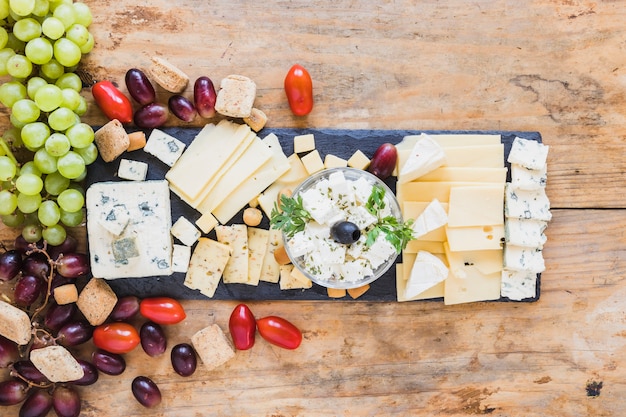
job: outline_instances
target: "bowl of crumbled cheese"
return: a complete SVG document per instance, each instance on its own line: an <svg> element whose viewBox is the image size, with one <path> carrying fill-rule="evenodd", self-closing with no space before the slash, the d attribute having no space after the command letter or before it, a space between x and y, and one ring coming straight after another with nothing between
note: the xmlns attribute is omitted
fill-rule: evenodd
<svg viewBox="0 0 626 417"><path fill-rule="evenodd" d="M294 190L291 197L282 197L277 211L272 217L272 224L282 230L286 251L294 266L315 283L325 287L347 289L360 287L376 280L392 267L403 246L403 241L412 231L403 221L400 206L393 192L383 181L366 171L350 168L334 168L321 171L309 177Z"/></svg>

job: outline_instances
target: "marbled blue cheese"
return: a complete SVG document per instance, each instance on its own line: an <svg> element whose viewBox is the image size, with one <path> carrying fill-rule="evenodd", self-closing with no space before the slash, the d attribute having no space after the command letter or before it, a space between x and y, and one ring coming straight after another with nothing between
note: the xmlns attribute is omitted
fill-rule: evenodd
<svg viewBox="0 0 626 417"><path fill-rule="evenodd" d="M182 154L185 147L184 143L172 136L158 129L154 129L150 135L144 148L144 151L154 156L170 167L172 167Z"/></svg>
<svg viewBox="0 0 626 417"><path fill-rule="evenodd" d="M548 239L544 233L547 227L547 222L543 221L528 219L521 220L514 218L508 218L505 224L505 243L513 245L541 249Z"/></svg>
<svg viewBox="0 0 626 417"><path fill-rule="evenodd" d="M535 190L524 190L516 189L507 182L505 192L505 199L504 203L505 209L505 215L507 218L530 219L545 221L550 221L552 217L550 210L550 202L543 188Z"/></svg>
<svg viewBox="0 0 626 417"><path fill-rule="evenodd" d="M164 180L138 182L102 182L91 185L86 193L87 225L91 270L94 276L107 279L172 275L172 239L170 234L171 214L168 183ZM129 220L121 233L117 236L102 225L102 221L114 208L122 206L126 208Z"/></svg>
<svg viewBox="0 0 626 417"><path fill-rule="evenodd" d="M522 271L506 270L506 269L502 271L501 287L501 295L511 300L518 301L536 297L537 274L529 271Z"/></svg>
<svg viewBox="0 0 626 417"><path fill-rule="evenodd" d="M144 162L125 159L121 159L119 164L118 171L118 178L134 181L143 181L147 178L148 164Z"/></svg>
<svg viewBox="0 0 626 417"><path fill-rule="evenodd" d="M510 164L518 164L529 169L539 170L544 168L546 164L549 147L537 141L516 137L513 142L507 160Z"/></svg>
<svg viewBox="0 0 626 417"><path fill-rule="evenodd" d="M504 252L504 268L513 271L524 271L536 273L542 273L545 269L545 264L542 252L540 249L524 247L508 244L510 245L505 245Z"/></svg>
<svg viewBox="0 0 626 417"><path fill-rule="evenodd" d="M106 230L115 236L120 236L130 221L130 214L125 204L114 204L103 211L99 220L101 226Z"/></svg>
<svg viewBox="0 0 626 417"><path fill-rule="evenodd" d="M524 190L535 190L546 187L547 181L547 165L540 169L529 169L517 164L511 164L511 184L513 188Z"/></svg>

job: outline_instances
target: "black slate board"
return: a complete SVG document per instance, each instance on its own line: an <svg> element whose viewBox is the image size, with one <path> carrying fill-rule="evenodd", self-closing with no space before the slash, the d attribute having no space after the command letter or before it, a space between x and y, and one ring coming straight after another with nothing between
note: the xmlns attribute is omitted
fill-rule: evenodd
<svg viewBox="0 0 626 417"><path fill-rule="evenodd" d="M405 136L422 133L469 134L500 134L505 148L505 165L510 168L506 160L515 136L542 142L540 132L483 131L371 130L316 129L304 129L268 128L258 133L262 138L271 133L277 134L286 156L293 153L293 136L314 133L316 147L323 157L327 154L332 154L347 160L358 148L370 158L381 143L388 143L398 144ZM144 297L165 295L180 299L209 299L197 291L184 287L184 273L175 273L169 276L109 280L109 284L118 296L133 295ZM278 284L261 282L258 287L241 284L224 284L220 282L213 299L228 300L329 300L326 289L315 284L310 290L280 290ZM391 268L388 272L372 284L370 290L357 300L388 302L397 300L395 280L395 268ZM99 156L88 171L86 182L87 187L95 182L119 180L116 175L119 164L119 159L111 163L105 163ZM169 167L151 155L141 150L125 153L122 158L143 161L149 164L148 179L163 179ZM173 221L182 215L193 222L199 218L200 214L181 200L174 193L170 193ZM200 129L192 128L171 127L161 129L187 144L191 142ZM535 301L539 299L540 289L540 274L537 283L537 297L523 301ZM241 212L232 219L230 223L243 223ZM395 193L395 178L390 178L386 182ZM264 219L259 227L269 228L268 220ZM210 232L207 237L215 238L215 232ZM339 300L352 300L349 296ZM509 301L505 297L499 301ZM510 180L510 171L506 180ZM399 256L397 262L403 259Z"/></svg>

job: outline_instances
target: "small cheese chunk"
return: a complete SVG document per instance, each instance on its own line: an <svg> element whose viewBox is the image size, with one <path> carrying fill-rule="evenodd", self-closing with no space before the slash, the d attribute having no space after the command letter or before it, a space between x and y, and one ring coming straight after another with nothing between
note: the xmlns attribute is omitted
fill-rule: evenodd
<svg viewBox="0 0 626 417"><path fill-rule="evenodd" d="M219 223L215 217L210 213L204 213L195 223L200 229L203 233L207 234L216 227Z"/></svg>
<svg viewBox="0 0 626 417"><path fill-rule="evenodd" d="M539 170L543 169L546 165L549 148L550 147L537 141L516 137L513 142L511 149L508 156L507 161L512 164L518 164L528 169Z"/></svg>
<svg viewBox="0 0 626 417"><path fill-rule="evenodd" d="M506 269L502 271L501 290L501 296L509 299L510 300L520 301L526 299L535 298L537 293L536 289L537 285L537 274L529 271L514 271Z"/></svg>
<svg viewBox="0 0 626 417"><path fill-rule="evenodd" d="M215 228L217 239L220 242L229 246L231 250L231 256L224 270L223 277L224 283L242 283L249 284L248 275L248 261L249 255L247 231L246 225L242 224L234 224L230 226L219 225Z"/></svg>
<svg viewBox="0 0 626 417"><path fill-rule="evenodd" d="M171 229L171 234L185 245L192 246L198 239L201 235L200 231L192 224L189 220L182 216L180 216L174 224Z"/></svg>
<svg viewBox="0 0 626 417"><path fill-rule="evenodd" d="M144 151L154 156L170 167L172 167L182 154L186 145L182 142L174 137L158 129L154 129L150 135L144 148Z"/></svg>
<svg viewBox="0 0 626 417"><path fill-rule="evenodd" d="M544 233L547 227L547 222L529 219L522 220L514 218L508 218L505 223L505 243L513 245L541 249L548 239Z"/></svg>
<svg viewBox="0 0 626 417"><path fill-rule="evenodd" d="M542 273L545 269L545 265L543 255L541 250L533 248L522 247L513 245L505 245L504 252L504 268L513 271L527 271L537 273Z"/></svg>
<svg viewBox="0 0 626 417"><path fill-rule="evenodd" d="M516 189L527 190L536 190L540 188L546 187L547 181L547 166L537 170L529 169L517 164L511 164L511 186Z"/></svg>
<svg viewBox="0 0 626 417"><path fill-rule="evenodd" d="M19 345L25 345L31 340L31 322L27 313L16 307L4 301L0 301L0 334L8 339L13 341Z"/></svg>
<svg viewBox="0 0 626 417"><path fill-rule="evenodd" d="M356 150L353 154L348 160L347 163L348 166L353 168L365 170L370 164L370 159L360 150Z"/></svg>
<svg viewBox="0 0 626 417"><path fill-rule="evenodd" d="M324 169L324 163L322 160L318 150L316 149L302 157L301 160L304 165L306 170L309 175L313 174Z"/></svg>
<svg viewBox="0 0 626 417"><path fill-rule="evenodd" d="M223 331L216 323L195 333L191 338L192 343L202 362L207 369L211 370L223 364L235 356L235 350L232 344Z"/></svg>
<svg viewBox="0 0 626 417"><path fill-rule="evenodd" d="M130 221L130 214L125 204L115 204L109 210L103 211L102 215L99 220L100 225L109 232L115 236L120 236Z"/></svg>
<svg viewBox="0 0 626 417"><path fill-rule="evenodd" d="M348 163L348 161L344 159L331 154L328 154L324 159L324 166L326 169L335 168L347 167Z"/></svg>
<svg viewBox="0 0 626 417"><path fill-rule="evenodd" d="M506 188L504 206L505 204L505 215L507 218L530 219L545 221L550 221L552 217L550 210L550 202L547 196L544 188L533 190L522 190L513 188L508 182Z"/></svg>
<svg viewBox="0 0 626 417"><path fill-rule="evenodd" d="M417 255L416 259L412 267L410 276L405 287L404 298L410 299L433 287L443 281L448 277L448 269L444 263L437 257L425 251L420 251Z"/></svg>
<svg viewBox="0 0 626 417"><path fill-rule="evenodd" d="M144 162L125 159L121 159L118 170L118 177L124 179L134 181L143 181L146 179L148 170L148 164Z"/></svg>
<svg viewBox="0 0 626 417"><path fill-rule="evenodd" d="M329 298L342 298L346 296L346 289L331 288L327 288L327 294Z"/></svg>
<svg viewBox="0 0 626 417"><path fill-rule="evenodd" d="M217 287L230 257L231 250L229 246L208 238L200 238L192 254L187 273L184 281L184 285L192 289L197 289L204 295L210 298L214 296Z"/></svg>
<svg viewBox="0 0 626 417"><path fill-rule="evenodd" d="M58 345L54 345L32 350L30 354L30 359L34 366L51 382L65 382L74 381L84 376L84 371L82 367L69 351L65 347Z"/></svg>
<svg viewBox="0 0 626 417"><path fill-rule="evenodd" d="M172 261L172 271L174 272L187 273L191 256L191 247L186 245L173 244Z"/></svg>
<svg viewBox="0 0 626 417"><path fill-rule="evenodd" d="M311 151L315 149L315 140L313 134L306 134L294 136L294 153L302 153Z"/></svg>

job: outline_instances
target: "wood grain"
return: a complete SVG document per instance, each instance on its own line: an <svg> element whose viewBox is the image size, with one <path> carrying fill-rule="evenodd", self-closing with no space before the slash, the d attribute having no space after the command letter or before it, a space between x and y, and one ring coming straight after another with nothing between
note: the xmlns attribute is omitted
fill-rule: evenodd
<svg viewBox="0 0 626 417"><path fill-rule="evenodd" d="M123 74L131 67L146 68L152 55L166 57L194 78L205 74L216 80L234 72L250 76L259 85L256 105L269 115L269 127L299 127L502 130L540 131L550 147L548 193L555 211L545 252L548 269L542 276L541 299L536 303L482 303L447 307L439 303L254 302L250 305L257 316L276 314L289 318L304 331L304 342L297 351L282 350L259 340L253 350L242 352L222 368L209 372L201 369L188 379L177 376L170 368L168 352L161 358L150 358L139 349L127 355L128 369L121 377L102 376L96 386L81 388L84 416L122 415L181 416L462 416L488 414L494 416L618 416L626 409L626 331L626 251L626 180L626 109L624 105L626 81L626 1L536 0L530 2L405 0L312 2L303 0L262 2L179 0L88 1L94 15L93 32L98 44L82 68L96 79L111 79L123 88ZM213 321L224 327L235 302L187 301L188 320L168 328L169 346L188 341L192 333ZM283 75L295 61L310 69L315 85L315 109L307 118L292 117L282 90ZM144 409L131 397L130 382L140 373L155 379L163 393L163 403L155 410ZM93 104L84 120L97 126L105 121ZM14 231L1 230L0 241L11 243ZM1 109L0 131L8 127L7 109ZM18 406L1 409L1 415L17 415ZM590 397L586 388L603 385ZM159 89L159 100L167 100L167 94ZM198 119L190 125L199 126L207 121Z"/></svg>

